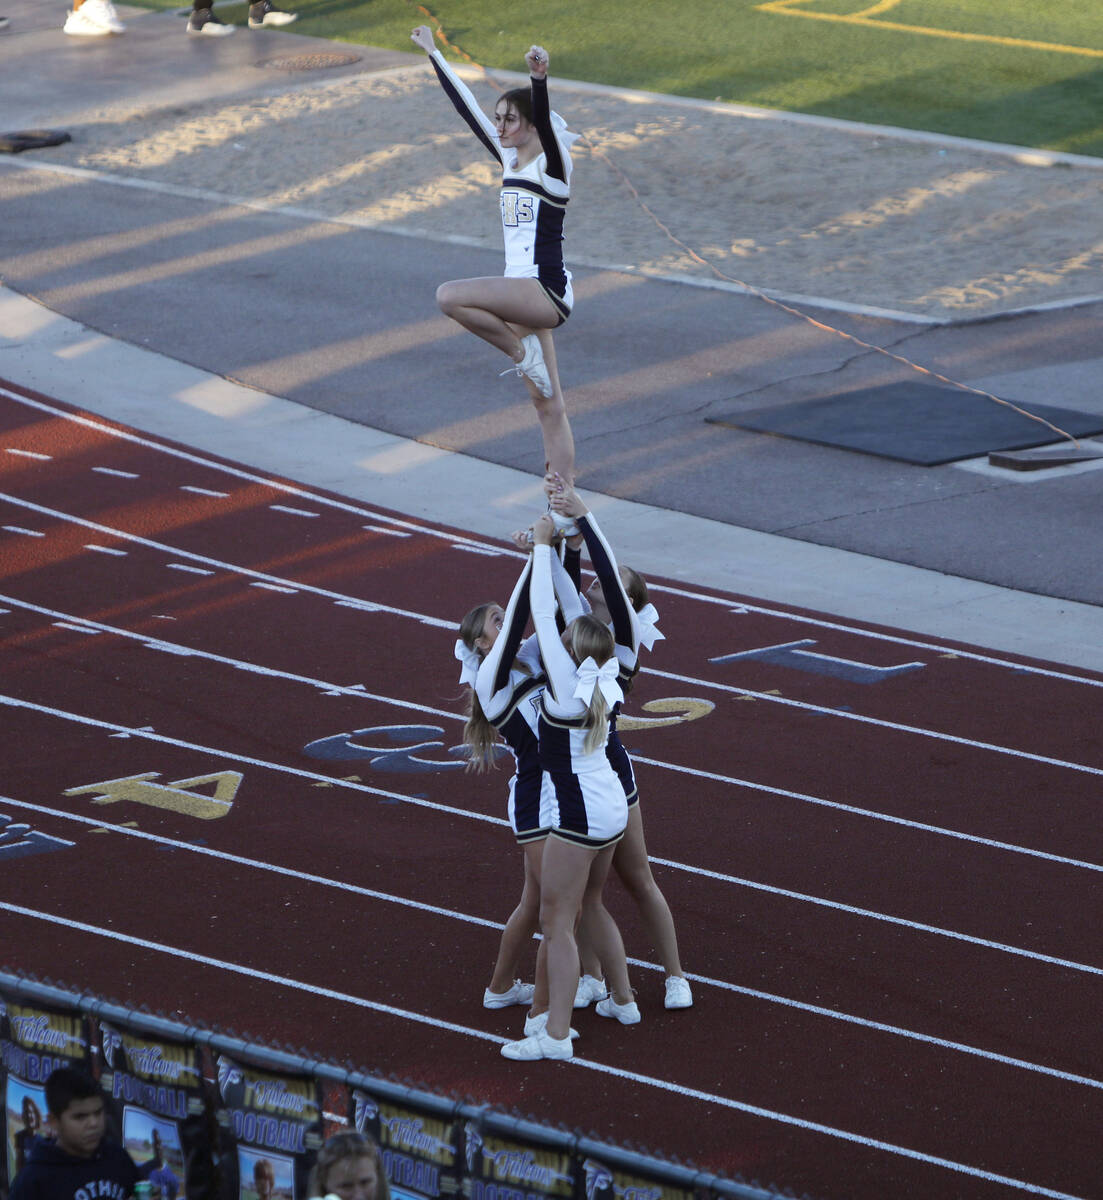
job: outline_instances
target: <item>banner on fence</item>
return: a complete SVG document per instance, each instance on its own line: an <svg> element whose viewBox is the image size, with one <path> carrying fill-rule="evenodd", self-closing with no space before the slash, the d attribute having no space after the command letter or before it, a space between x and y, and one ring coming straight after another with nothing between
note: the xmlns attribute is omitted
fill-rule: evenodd
<svg viewBox="0 0 1103 1200"><path fill-rule="evenodd" d="M221 1054L216 1060L220 1104L217 1113L219 1129L219 1162L222 1179L221 1200L306 1200L309 1175L323 1140L323 1115L319 1083L314 1078L275 1073L237 1062Z"/></svg>
<svg viewBox="0 0 1103 1200"><path fill-rule="evenodd" d="M3 1086L5 1127L2 1150L4 1159L2 1177L6 1188L23 1164L35 1135L44 1133L47 1113L44 1083L54 1069L67 1066L89 1070L91 1045L88 1019L78 1011L47 1008L34 1003L7 999L0 994L0 1080Z"/></svg>

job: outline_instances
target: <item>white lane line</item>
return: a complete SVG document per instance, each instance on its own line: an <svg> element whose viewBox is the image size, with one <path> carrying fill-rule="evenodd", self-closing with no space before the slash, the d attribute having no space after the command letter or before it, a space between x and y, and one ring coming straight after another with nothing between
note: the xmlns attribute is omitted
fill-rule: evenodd
<svg viewBox="0 0 1103 1200"><path fill-rule="evenodd" d="M361 783L219 749L157 733L147 727L137 728L65 711L10 696L0 695L0 705L31 712L110 732L111 736L134 737L197 752L224 760L245 764L338 788L437 811L467 819L508 827L508 820L480 813L467 808L459 808L374 787Z"/></svg>
<svg viewBox="0 0 1103 1200"><path fill-rule="evenodd" d="M41 538L45 536L44 532L28 529L20 526L6 525L2 527L4 531L19 535L31 537Z"/></svg>
<svg viewBox="0 0 1103 1200"><path fill-rule="evenodd" d="M177 555L194 563L280 586L295 586L300 592L338 601L351 599L342 593L235 565L107 526L57 510L47 508L5 493L0 493L1 500L62 522L93 530L98 533L152 549L168 555ZM378 603L375 610L413 619L419 623L452 631L457 628L456 622L443 620Z"/></svg>
<svg viewBox="0 0 1103 1200"><path fill-rule="evenodd" d="M286 514L310 518L318 518L321 514L317 512L305 510L280 504L273 504L269 506L271 511L281 512Z"/></svg>
<svg viewBox="0 0 1103 1200"><path fill-rule="evenodd" d="M477 538L465 537L368 509L354 503L311 491L238 467L232 467L142 436L19 394L0 386L0 395L14 402L46 412L101 433L253 483L257 483L335 510L388 523L386 530L374 525L365 527L393 533L403 530L452 543L481 547L501 555L524 558L519 552ZM662 584L648 585L652 590L738 611L744 611L851 634L863 638L949 654L1022 673L1042 676L1095 687L1103 687L1103 677L1091 678L1027 664L1017 663L962 648L873 631L825 619L743 602Z"/></svg>
<svg viewBox="0 0 1103 1200"><path fill-rule="evenodd" d="M855 816L881 821L1002 851L1033 857L1067 866L1103 873L1103 864L1087 861L968 833L874 810L866 809L791 790L650 758L639 754L633 749L630 754L633 764L644 764L732 786L745 788L847 813Z"/></svg>
<svg viewBox="0 0 1103 1200"><path fill-rule="evenodd" d="M92 543L87 543L84 548L87 550L114 556L127 556L128 552L119 548L107 547Z"/></svg>
<svg viewBox="0 0 1103 1200"><path fill-rule="evenodd" d="M774 703L812 713L856 722L901 733L911 734L994 753L1103 777L1103 768L1085 765L983 741L864 715L835 708L808 703L772 694L645 667L641 673L676 682L713 689L733 695Z"/></svg>
<svg viewBox="0 0 1103 1200"><path fill-rule="evenodd" d="M824 1124L650 1076L576 1056L566 1061L567 1065L590 1070L681 1096L912 1160L1054 1200L1081 1200L1085 1199L937 1156ZM302 981L74 920L0 901L0 910L195 963L321 997L485 1042L501 1045L509 1039L480 1030Z"/></svg>
<svg viewBox="0 0 1103 1200"><path fill-rule="evenodd" d="M13 455L43 461L52 461L52 455L15 448L7 447L6 452Z"/></svg>
<svg viewBox="0 0 1103 1200"><path fill-rule="evenodd" d="M288 672L186 646L84 618L79 618L0 593L0 602L54 619L55 623L72 621L107 634L138 642L150 649L179 656L195 657L237 670L311 687L329 696L353 696L454 721L466 720L462 713L440 709L387 695L368 692L363 684L344 685ZM1095 863L855 806L746 779L721 774L644 756L633 750L631 756L633 762L680 774L774 795L868 819L881 821L1002 851L1032 857L1062 865L1103 873L1103 864Z"/></svg>
<svg viewBox="0 0 1103 1200"><path fill-rule="evenodd" d="M298 588L265 582L254 582L250 583L250 587L287 594L298 594L299 590Z"/></svg>
<svg viewBox="0 0 1103 1200"><path fill-rule="evenodd" d="M193 565L171 562L166 564L166 568L199 575L202 576L211 576L216 573L211 570L197 567Z"/></svg>
<svg viewBox="0 0 1103 1200"><path fill-rule="evenodd" d="M0 705L33 712L88 726L112 731L199 752L237 763L243 763L286 774L459 816L500 825L509 825L504 819L379 789L363 784L198 744L156 733L140 730L0 694ZM1077 962L967 934L906 919L698 867L655 858L651 861L703 877L889 924L917 932L939 936L1042 963L1088 974L1103 976L1103 968Z"/></svg>
<svg viewBox="0 0 1103 1200"><path fill-rule="evenodd" d="M709 688L733 695L744 696L809 712L968 747L984 751L1103 777L1103 768L1093 767L933 730L880 719L738 687L644 667L643 673L658 678ZM292 586L303 593L324 597L339 603L356 602L355 598L313 585L274 576L187 551L38 505L11 495L0 493L0 499L64 523L69 522L118 539L145 546L167 554L178 554L193 561L246 577L285 587ZM374 604L375 610L414 620L421 624L453 631L457 628L456 623L388 605Z"/></svg>
<svg viewBox="0 0 1103 1200"><path fill-rule="evenodd" d="M404 538L408 538L412 536L411 531L394 529L375 524L366 524L361 527L368 531L375 532L395 537Z"/></svg>
<svg viewBox="0 0 1103 1200"><path fill-rule="evenodd" d="M137 473L124 470L98 466L90 468L94 472L117 477L131 479L137 479L141 476Z"/></svg>
<svg viewBox="0 0 1103 1200"><path fill-rule="evenodd" d="M227 498L230 493L193 485L181 485L180 490L190 491L189 492L214 498Z"/></svg>
<svg viewBox="0 0 1103 1200"><path fill-rule="evenodd" d="M0 804L99 829L106 828L114 833L178 850L375 900L410 908L464 923L500 931L505 927L502 923L404 897L271 863L121 825L107 825L100 819L1 796ZM771 1004L776 1004L816 1016L895 1036L1068 1082L1103 1090L1103 1081L1001 1054L966 1044L896 1026L695 973L686 975L694 982ZM660 964L629 957L630 965L653 972L665 972Z"/></svg>

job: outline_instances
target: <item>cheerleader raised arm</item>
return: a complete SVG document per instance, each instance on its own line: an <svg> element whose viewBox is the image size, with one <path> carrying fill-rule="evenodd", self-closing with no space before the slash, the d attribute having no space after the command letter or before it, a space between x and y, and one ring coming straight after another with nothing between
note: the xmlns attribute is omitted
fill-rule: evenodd
<svg viewBox="0 0 1103 1200"><path fill-rule="evenodd" d="M551 111L547 89L548 54L542 47L532 46L525 57L530 74L530 87L506 91L496 102L492 121L481 109L470 90L453 71L436 45L431 29L425 24L414 29L411 40L428 54L441 86L466 124L502 170L500 202L505 254L505 277L479 277L446 282L437 289L437 304L446 315L508 356L515 372L524 378L541 424L546 465L571 480L574 474L574 445L559 381L551 332L570 315L573 305L572 279L563 259L563 223L570 192L572 135L560 117Z"/></svg>

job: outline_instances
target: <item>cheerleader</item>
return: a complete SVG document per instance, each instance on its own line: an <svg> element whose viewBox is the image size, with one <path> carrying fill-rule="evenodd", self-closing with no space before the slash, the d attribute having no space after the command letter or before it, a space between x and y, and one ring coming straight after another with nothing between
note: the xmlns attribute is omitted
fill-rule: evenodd
<svg viewBox="0 0 1103 1200"><path fill-rule="evenodd" d="M658 614L649 600L645 579L629 567L619 566L596 521L572 486L549 476L545 483L553 510L573 520L584 538L596 578L584 598L586 609L612 629L622 691L628 692L639 669L640 645L650 650L663 636L656 627ZM627 829L614 854L613 867L636 904L666 972L664 1006L668 1009L690 1008L693 1003L691 987L682 970L675 927L670 908L652 874L645 843L637 786L632 765L615 726L619 705L611 714L607 754L625 790L628 807ZM592 946L594 939L584 913L580 933L582 973L575 1007L585 1007L596 999L600 1015L618 1016L617 1005L608 1001Z"/></svg>
<svg viewBox="0 0 1103 1200"><path fill-rule="evenodd" d="M540 926L543 934L548 991L548 1012L534 1010L526 1024L526 1038L503 1046L502 1054L510 1059L572 1058L570 1019L579 980L579 960L574 928L585 897L599 896L628 816L624 791L605 754L609 712L622 697L612 634L599 620L585 614L572 619L561 636L556 620L552 544L556 526L548 514L535 522L530 588L532 615L546 679L539 720L539 751L541 764L552 780L555 793L540 822L548 831L541 868ZM626 1009L633 1004L619 931L615 945L600 948L618 1002Z"/></svg>
<svg viewBox="0 0 1103 1200"><path fill-rule="evenodd" d="M515 771L509 782L508 817L524 857L524 883L521 899L506 923L491 981L484 993L483 1006L494 1010L516 1004L529 1005L534 1002L534 986L517 978L519 959L539 927L540 866L547 829L541 826L541 810L551 801L551 782L540 766L538 747L538 707L545 680L535 635L522 641L529 614L530 561L526 562L505 610L492 601L478 605L464 616L453 652L462 664L460 683L471 687L464 737L470 769L483 772L493 763L499 736L515 757ZM565 607L565 621L580 614L578 540L577 545L566 549L566 567L554 554L552 568L556 591Z"/></svg>
<svg viewBox="0 0 1103 1200"><path fill-rule="evenodd" d="M563 264L562 227L570 189L571 163L569 148L578 135L567 132L565 122L549 108L547 85L548 54L542 47L532 46L525 57L530 73L530 87L511 90L498 97L492 122L437 49L431 29L423 24L413 31L411 40L428 54L439 81L458 112L502 170L500 201L506 260L504 277L482 277L446 282L437 289L437 303L445 314L507 355L515 365L502 374L514 371L524 379L540 420L547 468L574 479L574 445L558 376L551 332L567 318L574 304L570 273Z"/></svg>

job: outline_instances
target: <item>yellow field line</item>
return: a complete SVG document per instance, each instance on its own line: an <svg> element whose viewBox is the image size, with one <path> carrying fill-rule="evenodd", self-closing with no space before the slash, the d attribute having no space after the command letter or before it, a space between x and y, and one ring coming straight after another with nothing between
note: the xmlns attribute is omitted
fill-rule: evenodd
<svg viewBox="0 0 1103 1200"><path fill-rule="evenodd" d="M954 40L969 41L1097 58L1103 58L1103 50L993 35L970 33L872 19L872 15L887 11L897 4L900 0L884 0L863 11L848 15L797 10L794 5L810 2L808 0L770 0L756 6L757 10L773 14L836 22Z"/></svg>

